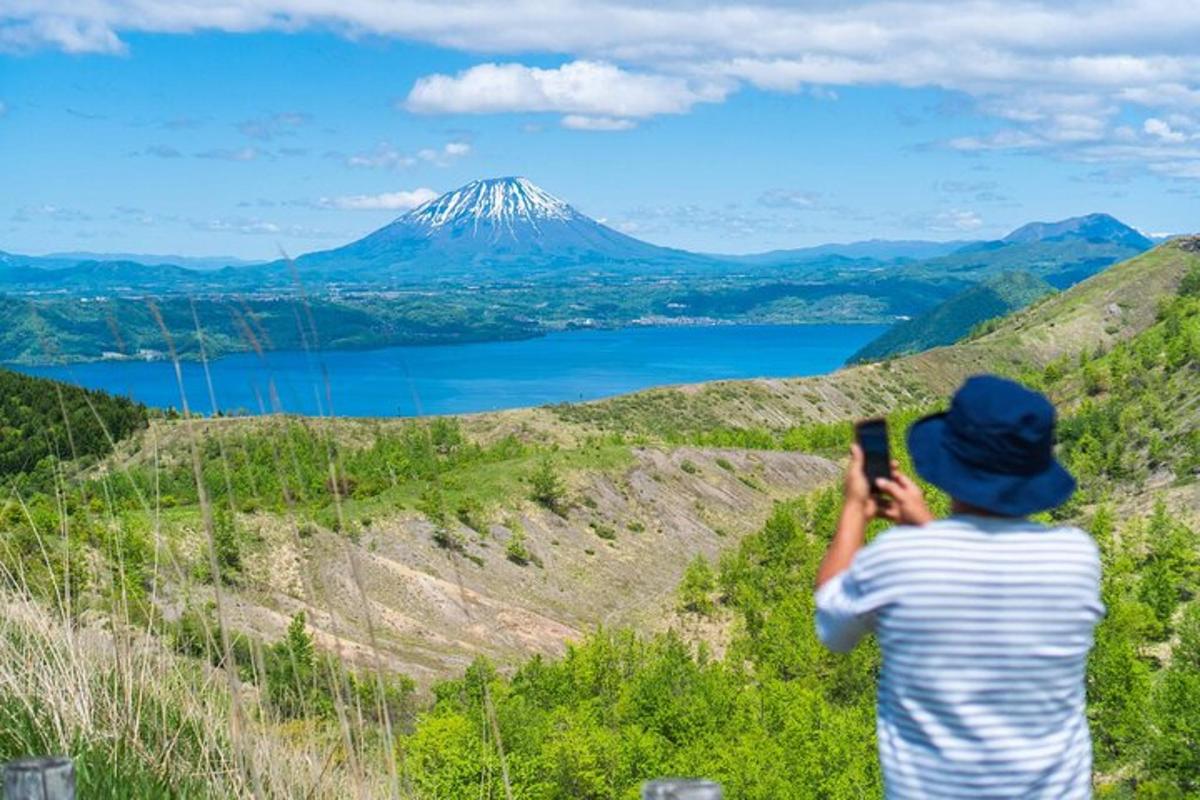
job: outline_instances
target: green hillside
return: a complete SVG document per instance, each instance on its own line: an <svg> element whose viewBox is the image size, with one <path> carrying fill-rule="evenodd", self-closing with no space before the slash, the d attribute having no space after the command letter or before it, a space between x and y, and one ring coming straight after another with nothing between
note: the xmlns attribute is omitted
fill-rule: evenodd
<svg viewBox="0 0 1200 800"><path fill-rule="evenodd" d="M100 392L0 369L0 479L32 471L47 457L65 460L103 456L111 452L113 445L147 424L147 410L141 404Z"/></svg>
<svg viewBox="0 0 1200 800"><path fill-rule="evenodd" d="M1002 317L1022 308L1054 291L1053 287L1038 277L1025 272L1010 272L989 278L912 319L898 323L850 357L849 363L875 361L894 356L918 352L935 347L951 344L961 339L982 323Z"/></svg>
<svg viewBox="0 0 1200 800"><path fill-rule="evenodd" d="M855 416L886 412L903 461L902 429L976 370L1001 371L1049 391L1061 410L1061 456L1081 479L1079 496L1053 516L1089 528L1103 552L1106 617L1098 631L1086 686L1100 798L1189 798L1200 793L1200 575L1196 533L1200 520L1200 238L1172 241L1008 317L971 341L815 378L670 387L595 403L427 421L264 419L161 420L64 484L43 473L18 482L0 508L6 625L0 642L0 757L64 750L78 759L84 796L324 796L626 798L648 777L690 773L720 780L730 798L879 798L874 736L874 680L880 654L872 643L848 657L829 654L814 640L811 586L838 510L837 467Z"/></svg>

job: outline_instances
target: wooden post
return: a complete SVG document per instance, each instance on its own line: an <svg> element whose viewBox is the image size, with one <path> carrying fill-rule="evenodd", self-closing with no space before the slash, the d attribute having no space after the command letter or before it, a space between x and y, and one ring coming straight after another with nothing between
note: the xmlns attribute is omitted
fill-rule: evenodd
<svg viewBox="0 0 1200 800"><path fill-rule="evenodd" d="M31 757L10 762L4 766L4 800L75 800L75 776L73 764L69 757Z"/></svg>
<svg viewBox="0 0 1200 800"><path fill-rule="evenodd" d="M660 779L645 783L642 788L642 800L723 800L723 793L720 785L711 781L690 779Z"/></svg>

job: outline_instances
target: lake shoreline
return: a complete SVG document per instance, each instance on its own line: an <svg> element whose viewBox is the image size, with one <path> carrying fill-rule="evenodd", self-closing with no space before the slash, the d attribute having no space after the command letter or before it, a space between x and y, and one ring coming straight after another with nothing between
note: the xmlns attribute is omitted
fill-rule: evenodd
<svg viewBox="0 0 1200 800"><path fill-rule="evenodd" d="M380 417L475 413L588 401L660 386L730 379L799 377L836 371L853 352L887 328L880 325L769 325L649 326L611 330L592 328L553 332L534 338L449 345L405 346L348 350L243 352L179 364L189 409L205 414L228 413L247 414L292 413L321 416ZM18 371L119 394L161 409L183 408L173 361L110 360L45 366L13 365ZM211 400L208 382L211 377L216 403Z"/></svg>
<svg viewBox="0 0 1200 800"><path fill-rule="evenodd" d="M884 321L868 318L841 320L789 321L743 320L716 318L656 319L617 324L570 324L559 327L548 327L528 334L498 335L435 339L406 339L402 337L395 340L366 343L360 346L345 346L316 348L310 351L296 350L268 350L263 352L274 353L310 352L314 354L347 353L360 353L399 347L425 348L430 347L447 347L536 340L558 334L594 331L605 332L632 330L729 327L770 327L793 328L809 326L871 326L890 327L903 318L890 318ZM93 357L67 356L51 361L45 359L0 361L0 367L18 370L104 363L170 363L172 359L166 351L154 350L155 356L102 354ZM257 353L252 347L210 350L207 359L210 364L227 357ZM178 356L179 362L199 364L203 361L197 352L188 352Z"/></svg>

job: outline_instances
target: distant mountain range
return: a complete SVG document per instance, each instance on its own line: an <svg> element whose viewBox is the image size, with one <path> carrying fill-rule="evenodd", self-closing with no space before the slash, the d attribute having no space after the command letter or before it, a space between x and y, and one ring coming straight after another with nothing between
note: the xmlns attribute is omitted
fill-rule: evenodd
<svg viewBox="0 0 1200 800"><path fill-rule="evenodd" d="M228 256L187 256L166 254L162 255L139 253L110 253L83 251L57 252L43 255L24 255L0 251L0 269L15 267L30 267L47 270L59 270L74 267L83 263L121 263L148 266L172 266L199 271L219 270L229 267L244 267L265 264L267 260L249 260Z"/></svg>
<svg viewBox="0 0 1200 800"><path fill-rule="evenodd" d="M212 270L232 266L237 267L257 265L267 263L268 259L244 259L231 256L186 256L174 254L118 253L103 253L83 251L51 253L41 258L60 260L64 262L97 261L105 262L118 261L146 264L168 264L196 270Z"/></svg>
<svg viewBox="0 0 1200 800"><path fill-rule="evenodd" d="M961 333L1024 295L1019 292L996 299L992 279L1015 271L1060 290L1152 246L1152 241L1109 215L1095 214L1049 223L1030 223L995 241L945 242L871 240L742 256L700 254L646 243L593 220L523 177L476 180L418 207L357 241L287 261L208 268L212 263L142 263L137 256L71 253L37 257L0 253L0 361L40 362L47 358L46 341L57 347L55 358L83 360L167 349L153 316L145 314L145 296L154 296L176 335L177 350L189 355L198 351L190 298L200 298L197 315L214 354L243 349L459 342L527 337L568 328L671 324L845 322L889 322L922 315L957 297L957 303L936 313L930 328L910 323L898 346L907 348ZM310 314L294 314L295 280L302 282Z"/></svg>
<svg viewBox="0 0 1200 800"><path fill-rule="evenodd" d="M294 260L303 277L320 280L374 279L425 282L468 275L482 279L553 277L583 269L629 275L699 271L710 274L748 268L802 275L924 263L944 258L946 274L982 269L989 274L1025 267L1046 278L1064 270L1071 273L1054 283L1068 285L1113 262L1150 248L1154 242L1107 214L1092 214L1051 223L1031 223L996 241L870 240L740 256L694 253L645 243L591 219L523 177L476 180L414 209L387 226L343 247L302 256Z"/></svg>
<svg viewBox="0 0 1200 800"><path fill-rule="evenodd" d="M24 256L0 252L0 289L38 291L87 287L94 290L213 291L225 287L241 291L291 283L293 264L302 280L316 288L328 284L382 288L453 281L552 280L595 273L621 277L693 274L708 276L744 271L809 280L852 280L856 272L903 266L892 277L938 278L975 277L1027 269L1062 289L1111 263L1151 247L1153 241L1107 214L1095 214L1054 222L1029 223L1000 240L939 242L879 239L737 256L694 253L647 243L595 221L521 176L472 181L421 206L362 238L338 248L301 255L292 262L257 263L223 259L127 254L61 253L44 256Z"/></svg>
<svg viewBox="0 0 1200 800"><path fill-rule="evenodd" d="M945 241L871 239L857 242L825 244L804 248L776 250L741 256L713 256L722 259L734 259L743 263L758 264L804 263L831 258L840 258L849 261L855 260L878 261L919 260L947 255L975 242L967 240Z"/></svg>

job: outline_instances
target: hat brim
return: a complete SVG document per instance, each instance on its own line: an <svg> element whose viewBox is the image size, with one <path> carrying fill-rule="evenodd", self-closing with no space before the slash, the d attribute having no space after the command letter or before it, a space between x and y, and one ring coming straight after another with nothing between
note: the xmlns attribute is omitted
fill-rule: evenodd
<svg viewBox="0 0 1200 800"><path fill-rule="evenodd" d="M1076 481L1058 461L1052 459L1047 469L1026 475L1005 474L987 471L961 461L945 446L946 422L944 413L925 417L910 427L907 437L908 448L916 471L920 477L948 493L953 498L988 511L1006 516L1023 516L1057 507L1070 498L1076 487Z"/></svg>

